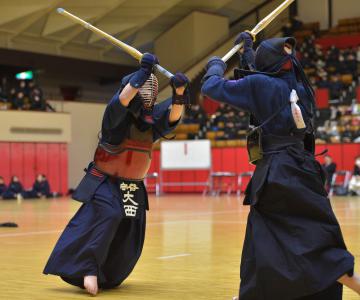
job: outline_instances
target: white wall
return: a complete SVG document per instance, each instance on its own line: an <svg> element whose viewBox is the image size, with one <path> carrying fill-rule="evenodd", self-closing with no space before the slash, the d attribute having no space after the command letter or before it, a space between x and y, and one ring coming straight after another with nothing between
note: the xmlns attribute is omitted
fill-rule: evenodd
<svg viewBox="0 0 360 300"><path fill-rule="evenodd" d="M298 0L298 14L300 19L305 23L316 22L320 22L320 28L323 29L327 29L328 27L328 0ZM335 3L338 0L334 0ZM358 1L359 3L359 0L355 0L353 1Z"/></svg>
<svg viewBox="0 0 360 300"><path fill-rule="evenodd" d="M70 113L71 117L71 141L68 145L69 157L69 188L75 188L84 174L83 170L93 158L94 153L97 145L98 140L97 136L101 128L102 117L106 106L105 104L85 103L79 102L66 102L50 101L57 111L61 111L63 109L64 112Z"/></svg>
<svg viewBox="0 0 360 300"><path fill-rule="evenodd" d="M162 65L173 72L185 68L189 62L194 60L212 47L220 40L222 40L228 36L228 18L218 15L194 11L190 14L181 20L176 24L157 38L154 43L154 50Z"/></svg>
<svg viewBox="0 0 360 300"><path fill-rule="evenodd" d="M63 113L40 112L30 111L5 110L0 112L0 133L1 141L18 142L50 142L67 143L71 141L71 119L69 114Z"/></svg>

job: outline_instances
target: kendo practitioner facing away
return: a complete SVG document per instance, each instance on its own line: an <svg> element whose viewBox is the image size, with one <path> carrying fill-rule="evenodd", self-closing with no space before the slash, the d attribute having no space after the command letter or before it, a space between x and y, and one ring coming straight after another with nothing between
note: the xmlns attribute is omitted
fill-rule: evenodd
<svg viewBox="0 0 360 300"><path fill-rule="evenodd" d="M207 72L203 80L202 93L212 98L249 112L251 116L251 124L248 136L248 149L250 161L256 164L256 170L246 190L244 204L250 207L244 244L242 254L240 275L241 279L239 300L282 300L299 299L334 300L342 299L342 283L359 293L360 289L360 279L354 272L354 257L347 251L338 222L331 207L324 185L324 174L320 165L315 159L312 121L315 104L312 89L295 55L295 38L275 38L263 41L254 55L252 37L244 31L237 39L236 43L244 42L242 58L246 60L249 70L237 70L237 80L227 80L223 78L226 65L219 57L212 57L207 64Z"/></svg>
<svg viewBox="0 0 360 300"><path fill-rule="evenodd" d="M174 129L180 120L184 106L189 100L187 86L189 82L185 75L178 73L171 78L173 93L172 97L159 104L154 105L158 91L158 83L153 71L154 65L159 63L154 55L144 54L138 71L123 78L120 88L109 103L105 111L102 124L101 137L93 161L88 166L86 174L73 194L73 198L84 203L66 227L55 247L44 270L45 274L59 275L66 282L86 289L92 295L97 294L99 288L107 289L117 287L129 276L140 256L143 246L145 233L146 213L148 206L147 194L143 180L150 166L152 147L154 142Z"/></svg>

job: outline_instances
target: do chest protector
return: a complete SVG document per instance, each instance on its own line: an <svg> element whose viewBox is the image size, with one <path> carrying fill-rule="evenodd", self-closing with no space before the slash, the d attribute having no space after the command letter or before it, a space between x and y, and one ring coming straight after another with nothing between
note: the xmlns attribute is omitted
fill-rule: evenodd
<svg viewBox="0 0 360 300"><path fill-rule="evenodd" d="M142 132L140 131L133 125L130 131L129 137L123 141L120 145L112 145L105 143L99 143L94 156L95 167L104 174L129 180L140 181L144 179L150 167L151 161L151 156L153 143L152 138L152 129Z"/></svg>

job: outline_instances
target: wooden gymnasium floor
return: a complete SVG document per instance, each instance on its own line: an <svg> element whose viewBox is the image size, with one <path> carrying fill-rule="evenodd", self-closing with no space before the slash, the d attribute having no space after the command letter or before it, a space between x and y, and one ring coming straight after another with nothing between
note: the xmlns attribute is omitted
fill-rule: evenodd
<svg viewBox="0 0 360 300"><path fill-rule="evenodd" d="M151 195L151 210L148 216L147 235L143 255L134 271L121 288L100 293L97 298L110 299L228 299L237 294L239 282L239 262L248 208L242 207L241 200L234 197L204 197L197 195L169 195L157 199ZM12 300L23 299L87 299L87 294L82 290L68 285L55 276L42 276L42 269L62 229L79 205L76 201L59 200L50 200L23 201L21 204L16 201L0 201L0 222L13 221L21 225L18 229L0 228L0 299ZM342 227L347 245L359 262L360 258L360 198L353 197L333 198L333 205ZM353 291L345 289L344 300L360 299ZM355 268L360 272L359 264Z"/></svg>

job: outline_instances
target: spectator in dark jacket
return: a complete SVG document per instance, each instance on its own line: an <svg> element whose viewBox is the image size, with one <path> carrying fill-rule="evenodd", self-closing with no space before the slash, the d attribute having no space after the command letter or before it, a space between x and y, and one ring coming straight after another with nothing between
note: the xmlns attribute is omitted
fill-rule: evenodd
<svg viewBox="0 0 360 300"><path fill-rule="evenodd" d="M41 174L38 174L36 179L34 183L31 191L27 194L27 198L41 198L50 197L51 195L50 191L50 187L45 175Z"/></svg>
<svg viewBox="0 0 360 300"><path fill-rule="evenodd" d="M328 191L330 190L333 176L335 174L337 166L336 163L334 163L331 156L327 155L326 155L324 159L325 161L323 165L323 167L326 173L326 186Z"/></svg>
<svg viewBox="0 0 360 300"><path fill-rule="evenodd" d="M24 190L22 185L17 176L13 176L9 185L3 196L4 199L22 199L24 194Z"/></svg>
<svg viewBox="0 0 360 300"><path fill-rule="evenodd" d="M0 199L2 199L3 195L5 192L7 188L7 187L4 181L3 177L0 176Z"/></svg>
<svg viewBox="0 0 360 300"><path fill-rule="evenodd" d="M349 191L351 195L356 195L360 196L360 156L357 156L355 160L355 164L352 178L351 179L349 185Z"/></svg>
<svg viewBox="0 0 360 300"><path fill-rule="evenodd" d="M344 126L346 127L345 128L341 135L342 139L342 140L344 143L348 143L352 142L352 141L354 138L354 133L351 128L351 126L352 125L348 124Z"/></svg>
<svg viewBox="0 0 360 300"><path fill-rule="evenodd" d="M4 77L1 79L0 88L0 101L3 102L7 102L8 100L8 86L7 79L8 78Z"/></svg>
<svg viewBox="0 0 360 300"><path fill-rule="evenodd" d="M342 82L340 80L340 76L339 74L335 74L337 75L332 76L329 84L330 94L331 99L339 99L344 88L344 86Z"/></svg>
<svg viewBox="0 0 360 300"><path fill-rule="evenodd" d="M36 85L34 81L30 80L28 84L28 88L30 105L30 110L46 110L46 103L43 96L43 92L41 88L37 85Z"/></svg>
<svg viewBox="0 0 360 300"><path fill-rule="evenodd" d="M46 110L46 104L43 98L42 99L42 95L41 91L36 88L32 90L30 94L30 110Z"/></svg>
<svg viewBox="0 0 360 300"><path fill-rule="evenodd" d="M15 93L14 97L12 97L12 108L15 109L20 110L24 109L25 101L25 96L23 92L21 91Z"/></svg>

